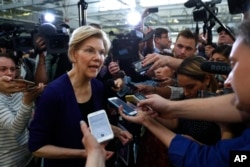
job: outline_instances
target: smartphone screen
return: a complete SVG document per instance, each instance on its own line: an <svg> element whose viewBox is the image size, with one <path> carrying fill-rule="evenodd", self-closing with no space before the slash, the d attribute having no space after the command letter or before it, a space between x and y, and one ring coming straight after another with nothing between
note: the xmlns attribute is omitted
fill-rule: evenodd
<svg viewBox="0 0 250 167"><path fill-rule="evenodd" d="M88 119L89 125L91 132L97 140L100 143L108 140L113 139L114 135L109 122L107 115L105 110L100 110L93 113L88 114Z"/></svg>
<svg viewBox="0 0 250 167"><path fill-rule="evenodd" d="M113 98L108 98L108 101L112 103L112 104L118 108L118 107L122 105L123 107L123 112L127 115L128 115L132 116L137 114L137 111L130 106L125 102L117 97L111 97Z"/></svg>

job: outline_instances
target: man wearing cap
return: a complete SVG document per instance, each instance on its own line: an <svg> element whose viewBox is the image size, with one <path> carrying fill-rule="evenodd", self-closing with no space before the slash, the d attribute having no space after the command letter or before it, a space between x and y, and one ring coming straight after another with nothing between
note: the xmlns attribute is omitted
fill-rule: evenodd
<svg viewBox="0 0 250 167"><path fill-rule="evenodd" d="M224 44L232 45L234 42L234 40L225 29L226 28L221 26L217 29L218 35L218 39L217 44L220 45L226 45ZM233 29L227 26L226 27L232 34L233 36L234 34L234 33Z"/></svg>

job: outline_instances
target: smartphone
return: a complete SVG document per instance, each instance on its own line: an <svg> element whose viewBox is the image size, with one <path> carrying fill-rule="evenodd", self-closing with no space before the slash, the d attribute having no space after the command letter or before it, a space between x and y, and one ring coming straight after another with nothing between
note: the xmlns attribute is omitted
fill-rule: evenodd
<svg viewBox="0 0 250 167"><path fill-rule="evenodd" d="M113 139L114 137L113 130L112 132L111 126L109 121L105 110L101 110L88 114L88 117L87 115L90 130L93 135L97 140L100 144L101 143L105 141Z"/></svg>
<svg viewBox="0 0 250 167"><path fill-rule="evenodd" d="M149 8L148 11L150 13L157 13L158 11L158 7L152 7L154 8Z"/></svg>
<svg viewBox="0 0 250 167"><path fill-rule="evenodd" d="M125 102L119 98L117 97L112 97L107 99L109 100L108 101L116 107L118 108L120 108L118 107L122 105L123 107L123 111L126 115L133 116L137 114L137 111L134 109L136 108L129 105Z"/></svg>
<svg viewBox="0 0 250 167"><path fill-rule="evenodd" d="M14 79L11 81L19 82L20 83L24 83L28 85L36 85L36 83L34 82L23 79Z"/></svg>
<svg viewBox="0 0 250 167"><path fill-rule="evenodd" d="M143 94L137 93L133 95L126 95L125 98L126 101L136 105L140 100L146 99L146 98Z"/></svg>
<svg viewBox="0 0 250 167"><path fill-rule="evenodd" d="M140 73L146 71L150 68L152 64L150 64L144 67L142 65L142 60L140 60L132 63L136 72Z"/></svg>

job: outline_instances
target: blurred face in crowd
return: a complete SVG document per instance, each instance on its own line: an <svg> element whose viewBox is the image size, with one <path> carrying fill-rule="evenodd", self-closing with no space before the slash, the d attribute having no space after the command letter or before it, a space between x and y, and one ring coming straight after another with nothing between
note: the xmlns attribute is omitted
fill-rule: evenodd
<svg viewBox="0 0 250 167"><path fill-rule="evenodd" d="M250 105L249 101L250 97L249 91L250 93L250 77L245 76L247 75L247 74L250 70L250 46L244 43L241 37L235 41L235 42L232 48L232 50L230 56L230 63L232 67L232 70L229 75L226 81L225 80L225 84L231 84L232 87L235 93L235 97L233 101L232 102L239 110L244 111L250 113Z"/></svg>
<svg viewBox="0 0 250 167"><path fill-rule="evenodd" d="M211 56L210 61L219 62L228 63L228 59L222 54L218 53L215 53Z"/></svg>
<svg viewBox="0 0 250 167"><path fill-rule="evenodd" d="M205 48L205 53L208 58L210 58L212 54L212 52L215 48L214 47L210 45L206 45Z"/></svg>
<svg viewBox="0 0 250 167"><path fill-rule="evenodd" d="M178 74L177 76L178 80L178 85L183 88L184 92L185 98L189 99L190 98L196 98L199 90L206 90L207 88L208 82L209 84L209 79L208 77L202 82L198 80L196 80L188 76L182 74Z"/></svg>
<svg viewBox="0 0 250 167"><path fill-rule="evenodd" d="M169 37L168 33L164 33L159 37L155 37L155 45L158 49L162 51L164 49L170 49L171 41Z"/></svg>
<svg viewBox="0 0 250 167"><path fill-rule="evenodd" d="M77 68L75 69L82 75L88 78L92 78L96 77L102 66L104 61L105 54L105 50L103 42L104 41L100 38L95 37L91 37L87 39L81 44L81 46L74 52L73 61L73 68Z"/></svg>
<svg viewBox="0 0 250 167"><path fill-rule="evenodd" d="M13 78L14 80L16 73L16 68L15 64L12 59L4 57L0 57L0 77L4 76L8 76Z"/></svg>
<svg viewBox="0 0 250 167"><path fill-rule="evenodd" d="M162 66L164 67L160 67L158 68L154 71L155 75L156 78L159 79L165 80L166 78L171 77L173 73L172 69L167 66Z"/></svg>
<svg viewBox="0 0 250 167"><path fill-rule="evenodd" d="M179 38L177 39L173 49L174 57L181 59L184 59L191 56L195 55L196 51L196 49L195 40L190 38L186 38L183 36L179 36Z"/></svg>
<svg viewBox="0 0 250 167"><path fill-rule="evenodd" d="M228 33L227 34L225 30L221 30L223 31L219 32L218 37L218 45L228 44L231 45L234 43L233 39L232 39Z"/></svg>

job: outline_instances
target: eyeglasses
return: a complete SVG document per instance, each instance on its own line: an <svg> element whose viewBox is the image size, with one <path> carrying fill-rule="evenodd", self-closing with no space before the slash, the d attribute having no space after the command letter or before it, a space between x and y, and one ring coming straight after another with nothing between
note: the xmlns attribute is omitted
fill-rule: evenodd
<svg viewBox="0 0 250 167"><path fill-rule="evenodd" d="M10 72L14 73L14 71L15 73L18 68L16 67L12 67L0 66L0 72L7 72L5 71L10 70Z"/></svg>

